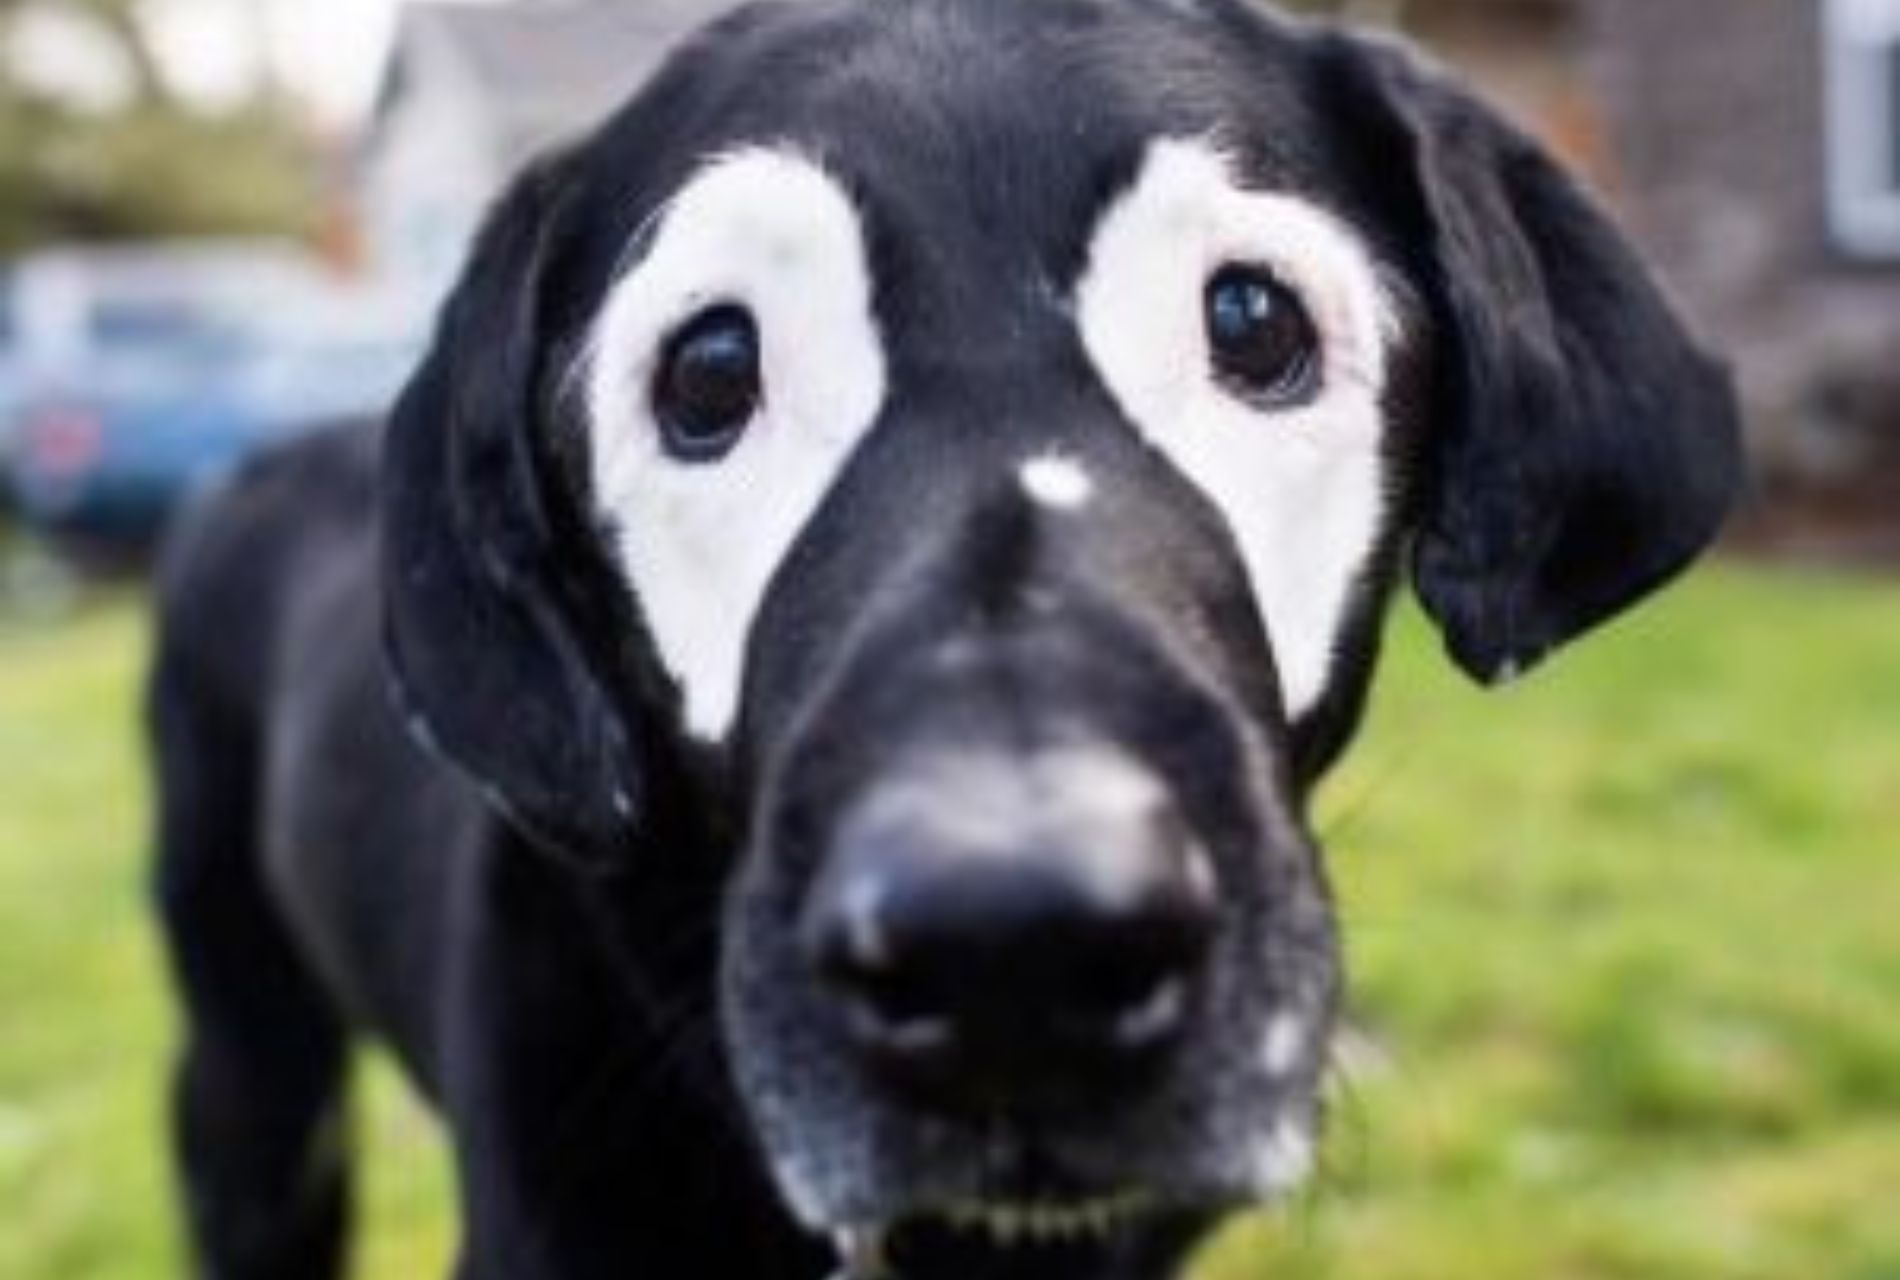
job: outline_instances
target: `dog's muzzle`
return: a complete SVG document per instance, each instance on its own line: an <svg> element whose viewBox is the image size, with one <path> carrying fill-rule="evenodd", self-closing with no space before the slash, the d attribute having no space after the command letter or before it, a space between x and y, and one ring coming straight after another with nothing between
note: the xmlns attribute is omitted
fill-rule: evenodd
<svg viewBox="0 0 1900 1280"><path fill-rule="evenodd" d="M1271 662L1245 627L1203 625L1196 600L1234 600L1222 555L1166 559L1178 571L1143 595L1120 565L1159 559L1127 539L1153 536L1162 519L1112 527L1018 512L990 523L974 518L933 568L911 574L864 623L827 629L841 639L823 674L768 664L755 689L816 689L807 702L756 704L752 724L788 726L759 749L764 785L729 901L721 1010L739 1089L787 1202L808 1227L897 1242L905 1276L989 1275L998 1252L1045 1275L1110 1274L1084 1259L1175 1222L1280 1194L1305 1171L1337 975L1332 921L1314 851L1284 781L1275 729L1246 708L1271 701ZM787 634L813 634L808 618L782 618ZM1268 672L1265 698L1237 672Z"/></svg>

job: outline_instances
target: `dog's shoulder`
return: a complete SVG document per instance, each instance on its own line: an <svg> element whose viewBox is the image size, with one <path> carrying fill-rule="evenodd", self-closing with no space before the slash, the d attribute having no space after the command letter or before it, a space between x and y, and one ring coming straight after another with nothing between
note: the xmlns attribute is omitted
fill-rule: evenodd
<svg viewBox="0 0 1900 1280"><path fill-rule="evenodd" d="M162 654L180 660L191 654L254 686L261 672L232 673L271 648L288 605L303 584L332 566L355 565L363 556L352 553L373 543L376 524L375 488L382 424L378 421L349 421L319 428L261 451L186 507L168 533L158 566L156 585Z"/></svg>
<svg viewBox="0 0 1900 1280"><path fill-rule="evenodd" d="M383 427L379 420L353 420L323 426L260 450L222 482L204 492L185 508L168 534L161 555L160 582L164 595L176 595L181 579L189 580L204 566L242 547L247 557L256 559L261 542L274 543L303 529L336 524L366 526L374 520L377 455Z"/></svg>

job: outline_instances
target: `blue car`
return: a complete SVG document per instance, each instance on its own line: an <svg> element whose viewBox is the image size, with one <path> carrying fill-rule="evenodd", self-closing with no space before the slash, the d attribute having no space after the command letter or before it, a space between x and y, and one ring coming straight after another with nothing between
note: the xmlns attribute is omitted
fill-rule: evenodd
<svg viewBox="0 0 1900 1280"><path fill-rule="evenodd" d="M4 477L6 460L12 453L12 441L24 392L24 377L14 317L10 276L0 273L0 480ZM8 516L12 506L12 494L8 485L0 482L0 517Z"/></svg>
<svg viewBox="0 0 1900 1280"><path fill-rule="evenodd" d="M13 434L10 472L16 507L26 525L74 549L139 553L154 541L171 511L192 492L214 481L256 444L252 424L227 392L183 373L169 371L162 375L116 373L87 386L43 389L20 411Z"/></svg>
<svg viewBox="0 0 1900 1280"><path fill-rule="evenodd" d="M138 563L154 548L171 516L195 493L215 483L258 448L334 418L382 411L416 359L418 341L373 305L300 280L288 290L280 279L261 318L247 319L209 284L220 277L198 263L155 287L146 271L139 289L95 290L87 305L84 338L60 359L42 360L27 385L4 440L9 487L20 519L55 545L94 566Z"/></svg>
<svg viewBox="0 0 1900 1280"><path fill-rule="evenodd" d="M172 362L162 369L124 368L101 375L90 386L41 391L19 415L13 436L11 472L15 503L23 521L59 545L98 558L140 558L155 545L171 515L194 494L218 482L255 450L326 421L384 410L414 359L408 344L363 342Z"/></svg>

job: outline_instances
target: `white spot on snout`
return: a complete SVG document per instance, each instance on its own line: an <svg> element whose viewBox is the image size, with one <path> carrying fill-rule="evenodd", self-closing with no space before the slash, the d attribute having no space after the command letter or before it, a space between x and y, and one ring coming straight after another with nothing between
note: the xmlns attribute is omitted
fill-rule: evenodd
<svg viewBox="0 0 1900 1280"><path fill-rule="evenodd" d="M1273 1077L1286 1077L1298 1065L1306 1045L1306 1031L1303 1021L1297 1014L1285 1013L1272 1019L1262 1040L1261 1059L1265 1070Z"/></svg>
<svg viewBox="0 0 1900 1280"><path fill-rule="evenodd" d="M860 874L850 879L843 890L841 906L852 956L858 963L873 968L882 968L890 963L891 955L888 938L882 919L889 882L876 874Z"/></svg>
<svg viewBox="0 0 1900 1280"><path fill-rule="evenodd" d="M834 1247L839 1254L841 1269L838 1274L839 1280L885 1280L893 1274L887 1256L887 1241L883 1230L875 1228L842 1228L833 1232Z"/></svg>
<svg viewBox="0 0 1900 1280"><path fill-rule="evenodd" d="M1256 1190L1264 1200L1283 1196L1301 1186L1313 1172L1315 1149L1310 1130L1293 1118L1283 1118L1271 1130L1255 1152L1253 1175Z"/></svg>
<svg viewBox="0 0 1900 1280"><path fill-rule="evenodd" d="M1079 464L1067 458L1051 455L1032 458L1023 464L1019 473L1021 484L1031 499L1044 506L1065 511L1077 510L1087 504L1094 492L1094 482Z"/></svg>

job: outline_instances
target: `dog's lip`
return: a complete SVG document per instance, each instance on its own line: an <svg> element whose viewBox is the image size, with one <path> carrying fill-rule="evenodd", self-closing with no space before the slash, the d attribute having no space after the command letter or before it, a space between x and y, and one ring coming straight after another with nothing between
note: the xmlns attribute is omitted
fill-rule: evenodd
<svg viewBox="0 0 1900 1280"><path fill-rule="evenodd" d="M960 1234L979 1236L998 1246L1010 1247L1020 1243L1052 1243L1109 1238L1120 1228L1139 1220L1158 1208L1158 1201L1151 1192L1132 1190L1084 1199L956 1202L912 1218L902 1226L936 1225Z"/></svg>
<svg viewBox="0 0 1900 1280"><path fill-rule="evenodd" d="M1128 1190L1085 1198L958 1200L906 1213L880 1223L837 1230L832 1235L843 1264L842 1276L857 1280L869 1280L903 1273L895 1264L897 1256L927 1238L1005 1250L1057 1248L1107 1242L1123 1230L1157 1215L1165 1206L1151 1190Z"/></svg>

